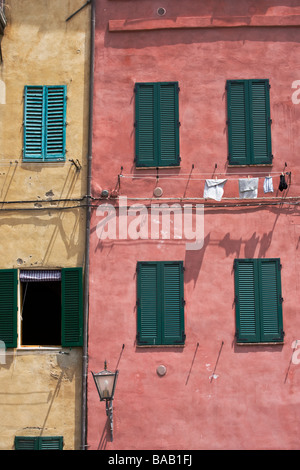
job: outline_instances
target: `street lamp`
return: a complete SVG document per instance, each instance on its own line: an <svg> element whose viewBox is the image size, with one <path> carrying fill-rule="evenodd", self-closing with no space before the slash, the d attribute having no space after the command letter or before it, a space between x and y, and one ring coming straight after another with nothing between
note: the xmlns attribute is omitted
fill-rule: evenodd
<svg viewBox="0 0 300 470"><path fill-rule="evenodd" d="M91 372L93 376L97 390L99 395L100 401L106 401L106 413L109 418L110 422L111 437L111 441L113 441L113 407L112 403L114 396L115 388L119 371L112 372L107 370L107 364L105 360L104 366L104 370L98 373Z"/></svg>

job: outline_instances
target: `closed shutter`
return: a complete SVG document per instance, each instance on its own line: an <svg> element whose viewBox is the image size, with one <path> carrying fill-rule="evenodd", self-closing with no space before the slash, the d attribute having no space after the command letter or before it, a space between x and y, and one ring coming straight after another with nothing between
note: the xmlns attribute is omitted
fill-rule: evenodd
<svg viewBox="0 0 300 470"><path fill-rule="evenodd" d="M159 125L160 138L159 161L159 166L166 166L179 165L179 131L178 108L178 83L167 83L159 85L159 111L158 115L160 120Z"/></svg>
<svg viewBox="0 0 300 470"><path fill-rule="evenodd" d="M31 86L25 86L24 119L24 143L23 156L24 160L43 160L44 148L44 95L45 91L44 87L40 86L35 87Z"/></svg>
<svg viewBox="0 0 300 470"><path fill-rule="evenodd" d="M38 437L20 436L15 436L15 450L63 450L63 436L52 437L36 436Z"/></svg>
<svg viewBox="0 0 300 470"><path fill-rule="evenodd" d="M184 332L184 326L183 271L183 262L139 262L137 268L137 297L138 331L137 340L139 345L159 345L184 344L185 339Z"/></svg>
<svg viewBox="0 0 300 470"><path fill-rule="evenodd" d="M32 437L24 436L26 437L21 436L17 436L16 435L14 444L15 446L15 450L39 450L39 441L38 443L39 438L37 437Z"/></svg>
<svg viewBox="0 0 300 470"><path fill-rule="evenodd" d="M179 165L179 135L178 82L163 82L161 83L137 83L135 87L136 96L135 113L135 123L136 131L135 135L136 155L136 167L146 167L169 166Z"/></svg>
<svg viewBox="0 0 300 470"><path fill-rule="evenodd" d="M157 263L144 263L140 262L137 267L137 314L138 318L137 323L137 340L139 345L151 345L160 344L161 340L161 335L159 317L158 295L159 291L159 275Z"/></svg>
<svg viewBox="0 0 300 470"><path fill-rule="evenodd" d="M250 108L249 112L250 116L251 135L252 149L251 148L252 159L251 163L256 164L266 164L272 162L271 149L271 124L270 115L269 92L269 80L249 80L249 96Z"/></svg>
<svg viewBox="0 0 300 470"><path fill-rule="evenodd" d="M52 437L47 437L41 436L43 437L39 437L39 450L63 450L63 438L62 436Z"/></svg>
<svg viewBox="0 0 300 470"><path fill-rule="evenodd" d="M257 312L258 301L255 283L255 266L253 260L240 260L235 263L235 296L236 312L237 342L255 342L259 341L259 319Z"/></svg>
<svg viewBox="0 0 300 470"><path fill-rule="evenodd" d="M237 342L253 343L260 342L274 342L283 341L283 329L281 299L280 259L246 259L244 260L235 260L235 291Z"/></svg>
<svg viewBox="0 0 300 470"><path fill-rule="evenodd" d="M71 347L82 346L83 340L83 303L82 280L82 268L64 268L62 271L62 347Z"/></svg>
<svg viewBox="0 0 300 470"><path fill-rule="evenodd" d="M17 286L18 282L17 275L17 270L12 269L10 270L0 270L0 341L4 342L7 348L17 348L17 309L18 311L17 302Z"/></svg>
<svg viewBox="0 0 300 470"><path fill-rule="evenodd" d="M155 128L154 116L155 110L155 89L154 84L137 84L136 87L136 151L136 166L147 166L151 167L157 165L157 150L155 147L157 135Z"/></svg>
<svg viewBox="0 0 300 470"><path fill-rule="evenodd" d="M162 271L161 275L162 279L161 281L162 291L162 340L163 344L184 344L184 312L183 273L183 263L179 262L171 263L163 263L161 266Z"/></svg>
<svg viewBox="0 0 300 470"><path fill-rule="evenodd" d="M280 270L280 259L267 260L259 260L259 267L261 302L260 308L262 313L261 318L261 337L262 341L270 342L275 341L282 341L283 339L282 304Z"/></svg>
<svg viewBox="0 0 300 470"><path fill-rule="evenodd" d="M249 117L247 112L248 92L247 82L243 81L231 81L227 83L227 96L228 118L228 130L229 152L229 163L233 165L245 165L249 163L250 159L250 146L249 123L248 121Z"/></svg>
<svg viewBox="0 0 300 470"><path fill-rule="evenodd" d="M46 145L45 160L54 160L65 159L65 133L66 125L65 127L66 104L66 86L53 86L51 87L47 87L46 100Z"/></svg>
<svg viewBox="0 0 300 470"><path fill-rule="evenodd" d="M229 165L251 165L268 164L272 163L271 136L270 102L269 95L269 80L233 80L227 81L228 136L229 152Z"/></svg>
<svg viewBox="0 0 300 470"><path fill-rule="evenodd" d="M57 161L65 159L66 121L66 86L25 86L24 117L24 144L23 157L24 161Z"/></svg>

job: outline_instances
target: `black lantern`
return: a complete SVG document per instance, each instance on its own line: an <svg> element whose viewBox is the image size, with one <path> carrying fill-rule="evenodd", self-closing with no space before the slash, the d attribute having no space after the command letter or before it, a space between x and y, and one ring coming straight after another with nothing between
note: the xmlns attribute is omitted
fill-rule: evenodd
<svg viewBox="0 0 300 470"><path fill-rule="evenodd" d="M104 370L98 373L92 373L99 396L100 401L106 401L106 413L109 418L110 422L111 436L111 441L113 441L113 407L112 403L114 396L115 388L119 371L112 372L107 370L107 364L105 360L104 366Z"/></svg>

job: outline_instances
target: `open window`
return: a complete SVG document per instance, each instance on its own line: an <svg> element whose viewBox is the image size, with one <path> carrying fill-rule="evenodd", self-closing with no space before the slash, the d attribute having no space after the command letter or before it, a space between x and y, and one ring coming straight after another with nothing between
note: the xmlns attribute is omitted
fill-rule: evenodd
<svg viewBox="0 0 300 470"><path fill-rule="evenodd" d="M7 348L14 348L20 346L58 346L69 347L82 346L83 301L82 284L82 268L65 268L58 270L14 270L0 270L0 338L5 344Z"/></svg>

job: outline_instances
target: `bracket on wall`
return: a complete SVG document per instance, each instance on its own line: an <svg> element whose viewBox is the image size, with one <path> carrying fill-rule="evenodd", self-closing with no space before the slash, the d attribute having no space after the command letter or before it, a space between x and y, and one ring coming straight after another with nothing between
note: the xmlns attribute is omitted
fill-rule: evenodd
<svg viewBox="0 0 300 470"><path fill-rule="evenodd" d="M82 167L78 159L76 159L76 161L73 159L69 159L70 162L75 166L77 171L80 171Z"/></svg>
<svg viewBox="0 0 300 470"><path fill-rule="evenodd" d="M81 7L67 18L66 21L66 22L68 21L74 16L87 6L87 5L91 3L91 0L87 0L87 2Z"/></svg>

